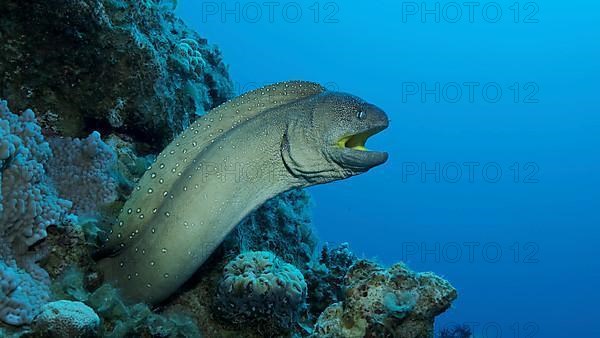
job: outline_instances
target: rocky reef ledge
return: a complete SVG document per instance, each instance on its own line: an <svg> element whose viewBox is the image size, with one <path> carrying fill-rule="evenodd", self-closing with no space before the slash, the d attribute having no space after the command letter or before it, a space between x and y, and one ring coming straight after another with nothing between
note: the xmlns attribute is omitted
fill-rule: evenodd
<svg viewBox="0 0 600 338"><path fill-rule="evenodd" d="M84 137L94 129L105 135L115 132L124 133L135 140L147 143L155 149L160 149L198 115L227 100L232 94L232 86L220 52L175 16L172 11L173 2L152 0L69 0L35 1L3 0L0 4L0 75L0 97L9 101L13 110L21 111L29 108L36 112L43 127L65 136Z"/></svg>
<svg viewBox="0 0 600 338"><path fill-rule="evenodd" d="M311 228L309 194L295 189L272 199L244 220L177 294L158 307L126 303L96 269L92 254L110 223L158 151L197 117L233 96L232 85L220 52L173 15L174 2L155 0L79 0L27 1L7 0L0 2L0 184L0 336L31 337L353 337L433 337L434 318L449 308L458 293L447 281L431 273L417 273L400 263L387 268L355 256L347 244L332 248L319 243Z"/></svg>

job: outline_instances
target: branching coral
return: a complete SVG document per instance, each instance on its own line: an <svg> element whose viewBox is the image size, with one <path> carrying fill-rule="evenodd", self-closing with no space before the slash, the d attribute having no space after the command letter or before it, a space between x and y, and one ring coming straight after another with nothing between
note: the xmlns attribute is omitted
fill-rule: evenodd
<svg viewBox="0 0 600 338"><path fill-rule="evenodd" d="M295 320L304 307L307 293L307 286L303 276L299 270L293 266L284 262L271 253L264 251L242 253L225 266L223 278L219 285L217 299L218 309L222 316L235 323L254 322L266 322L281 327L289 327Z"/></svg>
<svg viewBox="0 0 600 338"><path fill-rule="evenodd" d="M44 270L36 266L33 262L22 270L13 260L7 263L0 260L0 320L11 325L20 325L30 323L40 309L50 298L49 287L49 279Z"/></svg>

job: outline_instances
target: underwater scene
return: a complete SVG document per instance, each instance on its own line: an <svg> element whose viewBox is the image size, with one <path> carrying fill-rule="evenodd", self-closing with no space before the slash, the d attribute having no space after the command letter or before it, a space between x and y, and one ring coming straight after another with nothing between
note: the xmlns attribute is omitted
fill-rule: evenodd
<svg viewBox="0 0 600 338"><path fill-rule="evenodd" d="M0 337L93 337L494 338L599 337L600 225L600 100L600 5L590 1L377 1L31 0L0 0Z"/></svg>

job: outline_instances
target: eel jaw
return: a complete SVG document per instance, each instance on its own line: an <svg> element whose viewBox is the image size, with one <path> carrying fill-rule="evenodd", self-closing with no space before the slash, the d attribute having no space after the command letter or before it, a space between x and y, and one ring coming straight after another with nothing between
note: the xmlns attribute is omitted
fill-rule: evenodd
<svg viewBox="0 0 600 338"><path fill-rule="evenodd" d="M358 151L369 151L365 146L366 142L368 138L380 132L386 128L384 127L376 127L359 133L346 136L342 138L337 142L337 146L340 148L350 149Z"/></svg>
<svg viewBox="0 0 600 338"><path fill-rule="evenodd" d="M382 164L386 162L388 158L387 152L372 151L366 148L365 144L370 137L382 131L387 128L387 123L384 125L376 126L364 131L353 134L347 135L339 139L336 144L337 151L334 160L342 167L349 169L356 174L364 172L374 167Z"/></svg>

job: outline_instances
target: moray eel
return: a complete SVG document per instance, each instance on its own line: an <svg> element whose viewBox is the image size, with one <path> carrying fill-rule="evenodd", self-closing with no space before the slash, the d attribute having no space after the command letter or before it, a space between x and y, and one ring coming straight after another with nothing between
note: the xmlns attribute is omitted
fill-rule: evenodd
<svg viewBox="0 0 600 338"><path fill-rule="evenodd" d="M171 295L195 272L242 219L269 199L285 191L339 180L363 173L387 161L388 153L366 150L365 145L366 139L388 127L388 118L382 110L352 95L329 91L315 83L294 81L272 85L247 93L212 110L194 123L163 150L141 179L113 225L107 240L100 251L99 269L108 281L120 288L124 296L130 300L157 304Z"/></svg>

